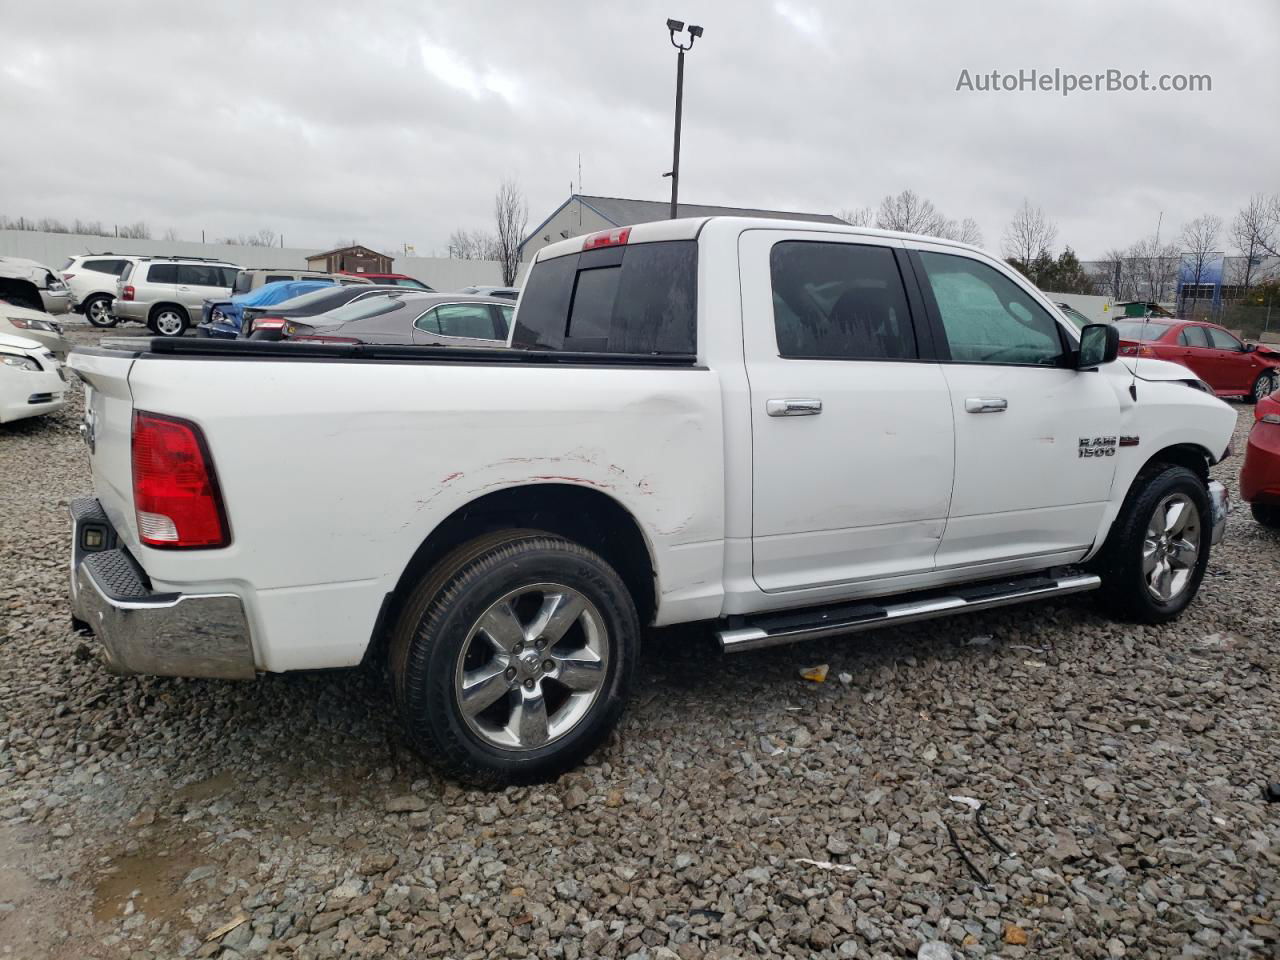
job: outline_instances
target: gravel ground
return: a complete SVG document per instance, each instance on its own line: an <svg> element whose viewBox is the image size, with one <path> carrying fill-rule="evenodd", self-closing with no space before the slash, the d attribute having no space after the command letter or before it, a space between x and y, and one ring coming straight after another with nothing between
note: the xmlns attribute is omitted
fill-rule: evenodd
<svg viewBox="0 0 1280 960"><path fill-rule="evenodd" d="M61 958L213 956L582 957L814 956L829 957L1259 957L1280 955L1280 806L1263 802L1263 781L1280 779L1280 664L1274 644L1280 540L1237 511L1197 601L1180 621L1163 628L1120 627L1096 616L1086 598L721 659L696 631L667 631L649 639L636 698L615 738L586 767L550 785L485 794L444 782L406 747L379 678L355 671L267 677L246 683L111 677L67 625L67 500L91 487L77 430L79 390L63 414L0 428L0 488L5 492L0 625L0 956ZM827 683L802 681L799 666L830 663ZM1234 486L1237 457L1214 472ZM980 817L953 796L982 802ZM1241 406L1238 451L1250 417Z"/></svg>

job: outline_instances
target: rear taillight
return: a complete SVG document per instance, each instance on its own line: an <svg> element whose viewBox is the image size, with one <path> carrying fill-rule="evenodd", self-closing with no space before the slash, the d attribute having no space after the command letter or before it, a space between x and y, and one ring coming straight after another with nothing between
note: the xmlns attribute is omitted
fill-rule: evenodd
<svg viewBox="0 0 1280 960"><path fill-rule="evenodd" d="M1145 344L1141 344L1137 347L1136 356L1143 357L1153 358L1157 356L1155 349Z"/></svg>
<svg viewBox="0 0 1280 960"><path fill-rule="evenodd" d="M286 319L271 317L262 317L250 321L252 328L259 330L263 329L276 330L282 329L286 323Z"/></svg>
<svg viewBox="0 0 1280 960"><path fill-rule="evenodd" d="M73 273L63 273L62 278L67 281L74 278L75 274Z"/></svg>
<svg viewBox="0 0 1280 960"><path fill-rule="evenodd" d="M585 251L597 248L618 245L625 245L628 241L631 230L629 226L599 232L587 236L584 241L582 249Z"/></svg>
<svg viewBox="0 0 1280 960"><path fill-rule="evenodd" d="M229 545L230 537L220 492L207 446L199 427L185 420L135 410L132 428L132 460L135 509L140 539L146 545L157 548L215 548Z"/></svg>
<svg viewBox="0 0 1280 960"><path fill-rule="evenodd" d="M122 292L121 299L125 301L133 301L135 297L135 287L131 285L124 285Z"/></svg>

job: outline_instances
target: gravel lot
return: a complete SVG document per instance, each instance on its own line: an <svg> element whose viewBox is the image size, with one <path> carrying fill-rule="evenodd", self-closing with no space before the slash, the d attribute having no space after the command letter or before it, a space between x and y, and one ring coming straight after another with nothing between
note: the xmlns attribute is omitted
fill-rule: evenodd
<svg viewBox="0 0 1280 960"><path fill-rule="evenodd" d="M440 781L405 745L380 678L355 671L267 677L247 683L111 677L67 624L67 500L91 489L77 426L80 391L63 414L0 428L0 487L4 492L0 641L0 956L61 958L213 956L582 957L814 956L831 957L1272 957L1280 955L1280 806L1263 802L1262 783L1280 779L1280 660L1274 643L1280 540L1237 511L1196 603L1179 622L1159 630L1114 625L1094 615L1088 597L722 659L696 630L663 632L648 642L637 696L615 739L586 767L555 784L483 794ZM799 679L799 666L830 663L826 684ZM1239 457L1214 471L1234 488ZM1241 407L1237 450L1242 450L1249 408ZM953 794L982 801L981 820Z"/></svg>

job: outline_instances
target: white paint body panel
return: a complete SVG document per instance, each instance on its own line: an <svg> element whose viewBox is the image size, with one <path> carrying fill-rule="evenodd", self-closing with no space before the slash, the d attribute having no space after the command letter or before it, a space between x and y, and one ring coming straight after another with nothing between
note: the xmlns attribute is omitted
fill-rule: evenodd
<svg viewBox="0 0 1280 960"><path fill-rule="evenodd" d="M1129 397L1130 370L1117 362L1093 374L1038 369L974 374L948 364L784 361L777 357L768 280L766 233L912 247L926 242L906 235L806 223L717 218L637 226L632 241L698 236L698 368L567 366L432 362L364 362L72 354L71 365L87 379L96 450L92 457L95 491L117 531L159 590L236 593L246 603L258 668L271 671L346 666L363 658L380 610L415 551L446 517L487 493L520 486L560 483L588 487L611 497L635 518L645 537L655 575L659 625L933 587L1078 559L1101 543L1137 470L1162 446L1187 443L1220 455L1230 437L1235 414L1221 402L1178 383L1139 381L1139 403ZM131 495L130 420L134 408L191 419L204 431L226 503L233 543L220 550L164 551L139 546ZM1141 442L1090 473L1063 458L1076 437L1104 433L1141 434ZM956 397L994 383L1010 394L1010 414L985 418L955 412ZM775 396L817 394L827 406L819 417L766 419L762 401ZM950 251L982 256L964 245L947 245ZM566 252L554 243L541 256Z"/></svg>

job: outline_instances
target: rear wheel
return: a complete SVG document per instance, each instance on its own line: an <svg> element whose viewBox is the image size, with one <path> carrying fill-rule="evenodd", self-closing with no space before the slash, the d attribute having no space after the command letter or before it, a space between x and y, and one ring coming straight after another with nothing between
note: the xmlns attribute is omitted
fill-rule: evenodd
<svg viewBox="0 0 1280 960"><path fill-rule="evenodd" d="M1153 463L1137 476L1102 550L1093 565L1103 581L1100 599L1112 612L1125 619L1148 624L1164 623L1177 617L1193 599L1202 580L1210 553L1211 513L1205 484L1186 467Z"/></svg>
<svg viewBox="0 0 1280 960"><path fill-rule="evenodd" d="M1280 378L1273 369L1262 373L1255 382L1249 400L1256 403L1280 389Z"/></svg>
<svg viewBox="0 0 1280 960"><path fill-rule="evenodd" d="M1257 522L1271 529L1280 529L1280 506L1272 504L1255 504L1251 506L1252 515Z"/></svg>
<svg viewBox="0 0 1280 960"><path fill-rule="evenodd" d="M110 314L112 298L106 295L96 295L91 297L84 303L83 314L92 326L100 328L108 328L116 326L118 320Z"/></svg>
<svg viewBox="0 0 1280 960"><path fill-rule="evenodd" d="M179 337L186 331L188 324L188 319L185 311L178 307L171 305L163 305L154 309L151 313L149 321L150 328L159 335L169 337Z"/></svg>
<svg viewBox="0 0 1280 960"><path fill-rule="evenodd" d="M408 600L392 634L390 652L393 689L399 710L416 749L450 774L484 786L550 779L580 762L604 741L620 716L637 659L640 631L634 604L621 578L603 558L570 540L534 531L504 531L476 539L443 559L421 581Z"/></svg>

